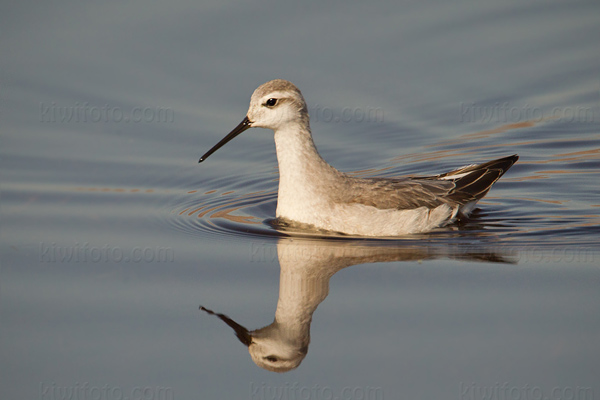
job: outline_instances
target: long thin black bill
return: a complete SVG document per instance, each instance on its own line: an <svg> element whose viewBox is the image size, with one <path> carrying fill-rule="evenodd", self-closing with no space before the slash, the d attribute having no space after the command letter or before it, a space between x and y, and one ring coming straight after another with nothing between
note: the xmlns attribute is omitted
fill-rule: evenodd
<svg viewBox="0 0 600 400"><path fill-rule="evenodd" d="M218 143L214 146L199 159L199 163L205 160L212 154L228 142L243 132L251 127L251 122L246 115L243 121Z"/></svg>
<svg viewBox="0 0 600 400"><path fill-rule="evenodd" d="M216 313L213 311L202 306L199 306L200 310L204 311L209 314L217 316L219 318L234 330L237 337L244 345L249 346L252 342L252 338L248 330L244 327L240 325L225 315L224 314Z"/></svg>

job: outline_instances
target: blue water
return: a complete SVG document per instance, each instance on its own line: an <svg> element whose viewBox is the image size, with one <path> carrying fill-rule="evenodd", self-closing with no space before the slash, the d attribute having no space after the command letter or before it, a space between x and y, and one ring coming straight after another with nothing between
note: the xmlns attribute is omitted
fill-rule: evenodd
<svg viewBox="0 0 600 400"><path fill-rule="evenodd" d="M1 5L0 66L1 175L0 392L3 399L43 398L166 399L302 398L321 399L503 398L586 399L600 397L600 291L600 149L599 10L597 2L455 2L310 4L212 2L71 2L61 1ZM247 131L199 166L197 159L243 119L253 89L273 78L289 79L301 89L308 103L315 143L324 158L338 169L362 176L431 174L516 153L520 159L481 202L472 219L462 225L393 240L361 239L286 230L274 223L278 174L272 132L258 129ZM200 304L252 330L271 325L287 273L297 274L293 283L306 288L305 279L316 279L312 297L291 294L285 300L311 306L310 345L299 366L279 375L257 366L227 324L199 310Z"/></svg>

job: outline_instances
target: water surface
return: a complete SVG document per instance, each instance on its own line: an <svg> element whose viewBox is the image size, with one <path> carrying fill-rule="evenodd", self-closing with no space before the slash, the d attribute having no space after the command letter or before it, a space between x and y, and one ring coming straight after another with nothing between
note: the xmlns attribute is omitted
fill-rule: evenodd
<svg viewBox="0 0 600 400"><path fill-rule="evenodd" d="M400 6L393 2L300 5L176 2L61 2L3 5L1 112L2 157L1 376L2 398L68 398L69 391L83 398L208 398L315 398L444 398L475 399L512 390L513 398L598 398L600 311L599 283L600 101L598 2L422 2ZM389 177L406 174L431 174L516 153L521 158L493 188L467 223L426 234L385 240L353 238L293 231L274 224L278 173L271 131L250 129L199 166L196 160L243 119L253 88L273 78L286 78L300 87L308 103L315 142L324 158L337 168L359 176ZM280 374L258 367L228 325L198 309L200 305L227 316L251 332L272 325L278 304L286 319L287 344L302 343L298 366Z"/></svg>

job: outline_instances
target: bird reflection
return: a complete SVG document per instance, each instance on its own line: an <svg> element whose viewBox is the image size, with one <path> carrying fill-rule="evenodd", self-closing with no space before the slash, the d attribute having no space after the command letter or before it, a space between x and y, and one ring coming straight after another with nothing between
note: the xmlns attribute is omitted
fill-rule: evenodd
<svg viewBox="0 0 600 400"><path fill-rule="evenodd" d="M330 278L337 272L346 267L359 264L400 261L416 261L439 258L452 258L464 260L515 263L509 256L479 248L462 249L458 246L449 247L431 246L385 246L361 245L340 241L315 241L292 239L281 239L277 245L277 254L280 265L280 276L279 297L273 322L265 327L250 331L227 316L201 306L200 309L211 315L215 315L232 328L240 341L248 347L252 360L259 366L267 370L277 372L286 372L298 367L307 354L310 340L310 327L313 313L328 294Z"/></svg>

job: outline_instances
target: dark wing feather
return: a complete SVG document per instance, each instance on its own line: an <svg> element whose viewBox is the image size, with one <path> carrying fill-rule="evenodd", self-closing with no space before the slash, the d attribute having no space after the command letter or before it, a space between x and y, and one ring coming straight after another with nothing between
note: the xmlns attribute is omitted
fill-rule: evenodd
<svg viewBox="0 0 600 400"><path fill-rule="evenodd" d="M516 155L476 165L471 165L440 175L424 177L414 177L395 179L381 178L361 179L348 177L352 192L337 200L356 203L372 206L381 209L413 209L421 207L434 208L443 204L447 204L453 207L480 200L488 192L490 188L518 159Z"/></svg>
<svg viewBox="0 0 600 400"><path fill-rule="evenodd" d="M503 158L477 165L469 166L439 176L436 178L444 177L448 179L454 175L461 176L454 181L456 188L449 194L449 198L455 198L461 204L465 204L462 199L471 198L466 202L473 201L477 201L484 197L496 181L518 160L518 155L514 155Z"/></svg>

